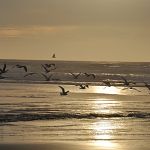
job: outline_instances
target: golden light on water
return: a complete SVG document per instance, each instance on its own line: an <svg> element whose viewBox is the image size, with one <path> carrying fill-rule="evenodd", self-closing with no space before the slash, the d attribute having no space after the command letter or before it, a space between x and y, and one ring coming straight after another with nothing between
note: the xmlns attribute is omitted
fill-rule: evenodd
<svg viewBox="0 0 150 150"><path fill-rule="evenodd" d="M109 87L103 86L93 86L93 92L98 93L111 94L120 94L121 93L121 89L114 86Z"/></svg>
<svg viewBox="0 0 150 150"><path fill-rule="evenodd" d="M112 139L116 139L115 138L114 134L118 128L120 128L119 124L113 120L109 119L101 119L103 120L98 120L94 123L93 123L91 128L93 129L93 139L95 139L94 144L97 148L102 149L117 149L121 148L121 145L120 145ZM93 100L92 107L94 109L95 113L103 114L107 116L107 114L110 114L117 113L115 108L121 106L119 105L123 105L112 97L99 97L101 98L96 98L94 102ZM121 93L121 89L117 87L111 86L113 87L96 86L91 88L94 88L92 89L94 93L112 94L119 94Z"/></svg>
<svg viewBox="0 0 150 150"><path fill-rule="evenodd" d="M119 147L119 145L118 144L113 142L109 140L98 140L100 141L95 141L94 145L97 147L101 147L103 149L110 149L110 148L115 150L116 149L120 148Z"/></svg>
<svg viewBox="0 0 150 150"><path fill-rule="evenodd" d="M113 99L106 98L108 99L104 98L99 98L101 99L95 99L95 100L92 104L92 108L93 108L95 113L103 113L101 114L113 113L115 111L114 108L116 106L121 104L119 103Z"/></svg>
<svg viewBox="0 0 150 150"><path fill-rule="evenodd" d="M93 124L93 129L95 134L94 137L95 140L94 143L95 146L103 149L109 149L109 148L113 149L117 149L119 148L119 144L118 144L111 140L113 138L112 134L113 136L113 129L114 131L116 127L117 129L117 127L113 125L111 121L107 120L102 120L104 121L95 122L97 123Z"/></svg>

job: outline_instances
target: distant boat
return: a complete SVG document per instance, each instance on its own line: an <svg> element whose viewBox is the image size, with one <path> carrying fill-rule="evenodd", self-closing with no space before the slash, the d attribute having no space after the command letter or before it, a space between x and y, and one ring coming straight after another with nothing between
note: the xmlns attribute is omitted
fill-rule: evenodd
<svg viewBox="0 0 150 150"><path fill-rule="evenodd" d="M56 58L55 52L52 56L52 58Z"/></svg>

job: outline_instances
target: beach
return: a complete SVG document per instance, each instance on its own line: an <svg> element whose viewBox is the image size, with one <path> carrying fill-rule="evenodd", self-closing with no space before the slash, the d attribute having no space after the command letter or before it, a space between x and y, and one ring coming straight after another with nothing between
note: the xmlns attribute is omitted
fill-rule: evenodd
<svg viewBox="0 0 150 150"><path fill-rule="evenodd" d="M149 83L149 73L146 68L142 73L138 64L122 64L118 67L120 64L113 63L105 64L107 63L70 62L55 62L57 69L48 73L48 75L53 74L53 79L60 79L59 81L54 80L46 81L44 77L40 74L45 70L41 66L41 62L29 62L27 66L31 69L30 72L35 72L39 74L34 76L25 77L23 76L27 73L22 70L11 68L16 64L21 63L25 65L27 62L16 62L8 61L7 64L9 71L3 75L7 77L6 79L2 79L0 83L0 149L15 149L29 149L43 149L47 150L56 149L77 149L81 150L100 149L123 149L137 149L149 150L150 144L150 100L149 90L144 86L144 82ZM136 82L131 89L123 84L122 76L128 79L128 81ZM61 88L58 86L62 86L65 90L69 90L68 95L60 96ZM91 77L87 77L82 73L87 72L95 74L96 78ZM81 83L90 85L87 88L83 89L79 86ZM131 75L125 71L123 73L122 65L124 66L124 70L133 70ZM76 75L82 71L83 71L77 80L71 73ZM104 84L103 81L108 81L113 85L109 86ZM62 69L61 65L65 64L69 66L72 63L71 67L67 67ZM77 66L81 63L80 67L72 67L73 66ZM136 66L135 71L132 69ZM142 64L149 66L148 62L147 64ZM105 70L101 69L105 66ZM144 76L145 76L145 80L143 81ZM143 74L145 70L145 75ZM116 70L117 76L115 73Z"/></svg>
<svg viewBox="0 0 150 150"><path fill-rule="evenodd" d="M59 149L66 150L113 150L117 149L124 150L138 150L142 149L145 150L149 150L149 146L150 146L147 142L143 141L142 143L136 142L138 141L125 142L121 142L119 143L116 141L113 142L112 145L109 145L109 142L102 141L101 143L97 144L91 143L93 144L88 144L84 142L80 143L67 143L69 142L61 143L62 142L57 143L41 144L37 143L27 144L0 144L0 149L3 150L10 150L8 149L17 150L21 150L19 149L26 150L42 150L40 149L49 150L61 150Z"/></svg>

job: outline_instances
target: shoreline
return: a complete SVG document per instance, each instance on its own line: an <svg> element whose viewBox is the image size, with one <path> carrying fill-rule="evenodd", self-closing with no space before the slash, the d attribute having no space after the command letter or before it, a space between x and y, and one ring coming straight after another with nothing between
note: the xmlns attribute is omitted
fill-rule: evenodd
<svg viewBox="0 0 150 150"><path fill-rule="evenodd" d="M149 142L150 140L143 140L145 141L137 140L116 140L100 140L102 141L98 141L88 142L88 143L84 141L76 142L78 141L72 142L58 142L40 143L4 143L0 143L0 149L3 150L36 150L34 149L39 150L113 150L117 149L122 150L149 150L149 146L150 146Z"/></svg>

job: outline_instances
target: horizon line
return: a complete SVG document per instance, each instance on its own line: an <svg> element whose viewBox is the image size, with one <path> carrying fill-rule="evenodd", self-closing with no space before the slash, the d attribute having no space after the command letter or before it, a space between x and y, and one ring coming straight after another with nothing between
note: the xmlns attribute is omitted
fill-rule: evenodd
<svg viewBox="0 0 150 150"><path fill-rule="evenodd" d="M15 58L17 59L13 58L9 59L11 58L0 58L0 60L6 60L4 61L8 60L17 61L17 60L20 61L68 61L73 62L71 61L82 62L106 62L121 63L140 63L138 62L143 63L150 63L150 61L126 61L112 60L111 61L105 60L73 60L59 59L56 58L52 59L54 58L50 59L24 59L20 58L22 59Z"/></svg>

